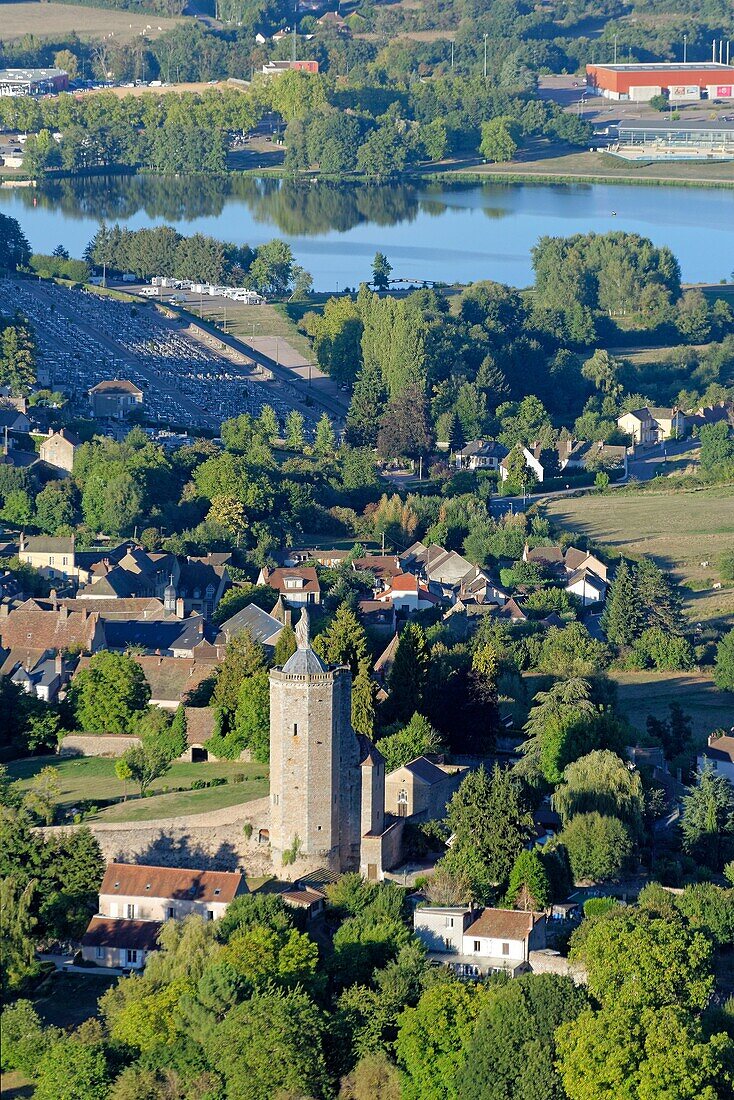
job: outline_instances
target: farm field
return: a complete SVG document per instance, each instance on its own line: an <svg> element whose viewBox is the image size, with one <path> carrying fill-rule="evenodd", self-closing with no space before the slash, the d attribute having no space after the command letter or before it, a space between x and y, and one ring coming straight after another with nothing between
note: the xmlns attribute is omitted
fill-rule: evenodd
<svg viewBox="0 0 734 1100"><path fill-rule="evenodd" d="M122 41L129 41L145 30L149 38L157 38L163 33L188 20L182 17L170 18L150 13L137 14L131 11L87 7L82 5L26 2L2 4L2 40L9 41L29 35L40 38L65 38L74 30L82 40L88 40L112 33Z"/></svg>
<svg viewBox="0 0 734 1100"><path fill-rule="evenodd" d="M36 774L44 767L50 766L56 769L61 791L60 804L68 810L81 800L94 802L121 796L125 793L122 782L115 776L115 759L103 757L64 757L48 755L15 761L8 764L9 779L20 781L21 789L27 788ZM139 800L135 799L120 805L131 811L138 806L143 810L138 819L156 816L150 812L161 797L195 801L205 794L239 791L239 798L243 801L260 795L249 793L255 783L229 785L202 791L187 791L165 795L160 795L166 788L189 785L197 779L231 778L235 774L244 775L248 780L260 778L267 773L263 765L238 762L192 763L176 761L166 774L151 785L152 790L158 792L158 796ZM137 787L128 783L128 794L137 793ZM221 805L233 804L239 799L235 798ZM179 812L197 812L193 809ZM207 804L203 809L213 808Z"/></svg>
<svg viewBox="0 0 734 1100"><path fill-rule="evenodd" d="M633 557L648 555L664 568L670 570L683 588L685 610L693 622L725 624L734 620L734 585L714 590L713 585L720 582L717 566L718 556L734 544L734 486L691 491L663 492L623 490L601 496L585 496L577 499L559 498L545 502L542 512L557 526L583 534L612 555L627 554Z"/></svg>
<svg viewBox="0 0 734 1100"><path fill-rule="evenodd" d="M612 670L608 675L618 686L619 709L635 729L644 733L648 714L662 720L668 716L669 703L678 703L691 718L695 745L703 748L709 734L717 728L729 728L734 718L734 695L718 691L710 677L684 672L648 672Z"/></svg>

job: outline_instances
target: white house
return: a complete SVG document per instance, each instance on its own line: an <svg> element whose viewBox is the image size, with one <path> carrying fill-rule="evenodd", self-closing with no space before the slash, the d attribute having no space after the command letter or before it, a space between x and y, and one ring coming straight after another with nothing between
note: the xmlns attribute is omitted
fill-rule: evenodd
<svg viewBox="0 0 734 1100"><path fill-rule="evenodd" d="M581 567L569 575L565 587L565 591L580 598L583 606L604 602L607 590L607 583L588 568Z"/></svg>
<svg viewBox="0 0 734 1100"><path fill-rule="evenodd" d="M376 594L375 600L381 603L391 601L396 612L403 611L411 612L423 610L441 605L441 600L421 584L417 576L409 573L402 573L392 578L391 586L385 590Z"/></svg>
<svg viewBox="0 0 734 1100"><path fill-rule="evenodd" d="M475 440L469 442L462 448L456 451L454 456L455 464L458 469L467 469L471 470L484 469L497 470L501 461L508 453L507 448L495 441Z"/></svg>
<svg viewBox="0 0 734 1100"><path fill-rule="evenodd" d="M438 907L426 906L415 909L413 920L415 933L428 950L429 956L450 966L463 976L480 977L493 972L504 971L514 977L530 969L529 956L531 951L544 949L546 945L546 919L544 913L490 908L482 910L462 906Z"/></svg>
<svg viewBox="0 0 734 1100"><path fill-rule="evenodd" d="M245 877L239 873L112 863L107 867L99 895L99 913L93 918L82 940L82 958L101 966L142 969L149 952L156 949L158 933L163 922L196 914L207 920L220 919L233 899L247 892Z"/></svg>
<svg viewBox="0 0 734 1100"><path fill-rule="evenodd" d="M509 971L514 976L529 968L529 951L543 949L546 945L546 919L544 914L536 912L499 909L485 909L481 915L464 930L462 941L462 954L465 960L473 961L480 969L483 974L502 970Z"/></svg>
<svg viewBox="0 0 734 1100"><path fill-rule="evenodd" d="M544 468L538 456L534 454L527 447L518 445L519 448L524 458L526 468L533 473L537 482L542 483L544 479ZM508 463L513 452L509 452L505 458L499 463L500 478L504 483L509 477Z"/></svg>
<svg viewBox="0 0 734 1100"><path fill-rule="evenodd" d="M697 762L699 770L706 765L713 766L717 774L726 777L734 786L734 726L732 734L722 736L710 735L705 749L698 755Z"/></svg>
<svg viewBox="0 0 734 1100"><path fill-rule="evenodd" d="M631 436L635 444L653 444L668 439L682 438L686 430L686 417L678 408L644 407L623 414L617 418L617 427L623 432Z"/></svg>

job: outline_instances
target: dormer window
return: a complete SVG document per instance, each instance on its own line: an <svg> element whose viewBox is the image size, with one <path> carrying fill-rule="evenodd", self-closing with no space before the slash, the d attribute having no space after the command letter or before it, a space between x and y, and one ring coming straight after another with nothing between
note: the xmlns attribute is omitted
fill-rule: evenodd
<svg viewBox="0 0 734 1100"><path fill-rule="evenodd" d="M290 590L299 589L303 588L304 584L303 578L299 577L285 577L285 587Z"/></svg>
<svg viewBox="0 0 734 1100"><path fill-rule="evenodd" d="M220 888L215 888L214 891L214 895L216 896L220 895L221 891Z"/></svg>

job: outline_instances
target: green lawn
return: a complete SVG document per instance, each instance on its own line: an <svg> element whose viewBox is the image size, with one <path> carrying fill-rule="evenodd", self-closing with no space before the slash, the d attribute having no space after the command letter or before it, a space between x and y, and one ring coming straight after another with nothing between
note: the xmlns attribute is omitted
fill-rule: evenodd
<svg viewBox="0 0 734 1100"><path fill-rule="evenodd" d="M34 1093L34 1085L16 1071L8 1073L0 1073L0 1096L5 1100L19 1100L32 1097Z"/></svg>
<svg viewBox="0 0 734 1100"><path fill-rule="evenodd" d="M717 564L718 556L734 544L734 486L690 491L621 491L602 495L550 500L543 505L543 512L555 526L585 535L613 555L650 556L662 567L670 571L684 587L685 607L691 621L724 625L734 619L734 586L713 590L713 584L721 582Z"/></svg>
<svg viewBox="0 0 734 1100"><path fill-rule="evenodd" d="M115 759L103 757L61 757L53 755L13 761L8 766L9 778L20 781L21 789L27 788L36 774L44 767L51 766L56 770L61 789L59 803L66 809L73 807L77 802L103 800L120 796L125 793L124 785L115 776ZM247 790L246 798L259 797L250 793L249 788L256 785L251 780L260 779L268 772L262 765L227 761L216 763L193 763L176 761L172 764L168 772L152 784L152 789L161 792L171 787L188 786L196 779L229 778L236 774L244 775L250 780L249 784L217 788L206 791L185 792L166 796L172 798L196 799L202 795L237 790ZM147 809L139 818L152 816L149 811L153 803L157 803L160 796L139 801L140 806ZM127 794L137 793L136 788L130 783ZM232 804L238 800L233 798L229 803L225 800L222 805ZM133 807L139 803L135 800L127 805Z"/></svg>
<svg viewBox="0 0 734 1100"><path fill-rule="evenodd" d="M258 305L248 305L231 301L226 304L226 331L233 336L246 342L250 342L254 336L255 340L277 337L288 342L291 346L308 360L313 361L313 355L309 339L299 331L295 323L284 311L269 303ZM224 306L204 303L203 314L204 318L224 324ZM275 357L275 344L273 340L269 340L266 345L260 345L260 349L263 353ZM199 302L194 302L190 308L193 313L199 314Z"/></svg>
<svg viewBox="0 0 734 1100"><path fill-rule="evenodd" d="M662 719L667 717L669 703L677 702L691 718L696 746L703 747L709 734L715 729L730 727L734 713L734 695L718 691L711 678L693 673L631 672L612 670L609 675L618 685L620 710L635 729L645 732L647 715Z"/></svg>
<svg viewBox="0 0 734 1100"><path fill-rule="evenodd" d="M91 819L97 822L132 822L209 812L264 797L268 794L269 784L267 768L262 765L240 765L241 769L258 769L244 782L200 790L171 793L116 804L101 811Z"/></svg>

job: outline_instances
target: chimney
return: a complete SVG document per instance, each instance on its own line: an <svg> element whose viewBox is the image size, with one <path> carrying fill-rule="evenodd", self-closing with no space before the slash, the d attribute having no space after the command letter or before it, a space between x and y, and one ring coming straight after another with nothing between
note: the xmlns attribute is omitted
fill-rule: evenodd
<svg viewBox="0 0 734 1100"><path fill-rule="evenodd" d="M284 607L284 625L288 626L292 626L292 609L288 607Z"/></svg>
<svg viewBox="0 0 734 1100"><path fill-rule="evenodd" d="M53 611L57 611L58 607L58 600L57 591L54 587L50 591L50 598L52 605Z"/></svg>
<svg viewBox="0 0 734 1100"><path fill-rule="evenodd" d="M8 601L3 600L0 604L0 618L8 618L10 611L10 605Z"/></svg>
<svg viewBox="0 0 734 1100"><path fill-rule="evenodd" d="M67 606L60 606L58 609L58 614L60 621L64 622L68 620L68 614L69 614Z"/></svg>
<svg viewBox="0 0 734 1100"><path fill-rule="evenodd" d="M176 609L175 613L178 618L183 619L185 616L185 612L184 601L183 597L178 597L176 601Z"/></svg>
<svg viewBox="0 0 734 1100"><path fill-rule="evenodd" d="M61 676L63 672L63 663L61 651L57 651L55 656L54 665L55 673L59 676Z"/></svg>

